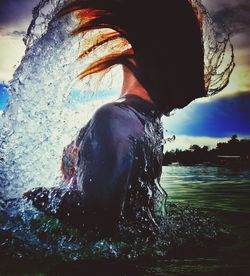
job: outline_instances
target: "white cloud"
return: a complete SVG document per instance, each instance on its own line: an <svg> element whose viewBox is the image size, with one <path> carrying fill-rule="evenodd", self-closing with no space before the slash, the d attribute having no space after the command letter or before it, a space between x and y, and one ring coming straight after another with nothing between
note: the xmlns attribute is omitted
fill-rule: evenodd
<svg viewBox="0 0 250 276"><path fill-rule="evenodd" d="M8 82L12 77L15 70L24 54L25 46L22 39L31 21L32 15L32 9L37 5L40 0L30 0L24 1L13 0L9 1L2 1L5 3L1 3L0 9L3 15L0 19L0 78L0 82Z"/></svg>
<svg viewBox="0 0 250 276"><path fill-rule="evenodd" d="M22 40L22 38L18 37L3 36L1 37L0 38L0 61L1 59L0 66L0 82L7 82L11 79L16 68L18 66L25 51L25 46Z"/></svg>

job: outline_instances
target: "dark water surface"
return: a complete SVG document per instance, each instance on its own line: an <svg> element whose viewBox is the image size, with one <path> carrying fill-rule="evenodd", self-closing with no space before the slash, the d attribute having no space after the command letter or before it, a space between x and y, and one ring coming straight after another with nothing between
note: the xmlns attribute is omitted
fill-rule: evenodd
<svg viewBox="0 0 250 276"><path fill-rule="evenodd" d="M161 183L163 187L168 192L169 200L182 202L190 204L196 207L203 208L214 209L220 211L229 211L250 214L250 169L244 169L224 167L208 166L184 166L172 165L163 168Z"/></svg>
<svg viewBox="0 0 250 276"><path fill-rule="evenodd" d="M163 173L161 183L168 193L168 222L167 226L156 241L150 244L148 240L135 240L130 242L97 240L90 241L76 230L61 224L56 220L52 219L37 211L29 204L20 199L9 201L0 200L0 275L19 274L26 275L31 273L45 275L170 275L250 275L250 170L237 169L221 167L197 166L193 167L172 165L163 168Z"/></svg>
<svg viewBox="0 0 250 276"><path fill-rule="evenodd" d="M170 273L188 275L201 274L208 275L250 275L250 169L210 166L185 166L171 165L164 168L161 183L168 193L168 201L181 202L209 212L213 216L231 232L234 238L224 246L219 246L217 252L212 253L210 257L185 260L177 260L166 264L166 272Z"/></svg>

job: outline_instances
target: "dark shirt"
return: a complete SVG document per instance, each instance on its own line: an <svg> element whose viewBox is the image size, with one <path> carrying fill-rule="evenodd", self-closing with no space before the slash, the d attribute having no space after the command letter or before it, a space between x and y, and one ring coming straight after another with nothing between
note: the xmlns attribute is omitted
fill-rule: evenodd
<svg viewBox="0 0 250 276"><path fill-rule="evenodd" d="M59 206L54 213L61 219L77 226L110 230L115 228L121 219L140 222L141 220L150 221L156 224L155 217L157 213L161 212L161 208L166 196L159 183L160 179L163 153L163 133L160 119L161 115L153 105L134 95L127 95L114 102L105 105L98 109L91 120L80 132L76 140L76 145L79 149L77 168L77 180L78 190L54 192L53 198L58 193L61 200Z"/></svg>

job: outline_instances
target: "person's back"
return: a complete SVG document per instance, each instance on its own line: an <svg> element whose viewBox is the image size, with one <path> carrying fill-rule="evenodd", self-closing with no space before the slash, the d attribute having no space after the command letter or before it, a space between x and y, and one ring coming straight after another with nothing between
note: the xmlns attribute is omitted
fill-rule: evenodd
<svg viewBox="0 0 250 276"><path fill-rule="evenodd" d="M104 224L108 221L117 224L122 214L126 214L126 217L138 215L139 210L145 209L148 213L152 212L155 204L154 199L157 188L155 181L159 181L161 173L161 168L163 149L162 143L163 135L160 120L160 113L156 111L151 104L134 95L128 95L118 101L106 105L100 108L93 117L78 139L79 143L78 178L78 185L84 194L85 212L89 213L95 223L102 220Z"/></svg>
<svg viewBox="0 0 250 276"><path fill-rule="evenodd" d="M134 95L127 95L114 102L110 103L101 107L89 122L80 132L76 140L76 145L79 149L77 168L77 188L68 189L55 188L50 191L44 188L36 190L28 196L38 208L61 219L62 221L84 229L97 229L105 234L117 231L117 226L122 223L138 224L139 228L149 232L148 226L156 225L154 218L166 198L166 194L160 187L159 183L161 171L163 149L162 142L163 136L160 118L160 113L156 111L153 105Z"/></svg>

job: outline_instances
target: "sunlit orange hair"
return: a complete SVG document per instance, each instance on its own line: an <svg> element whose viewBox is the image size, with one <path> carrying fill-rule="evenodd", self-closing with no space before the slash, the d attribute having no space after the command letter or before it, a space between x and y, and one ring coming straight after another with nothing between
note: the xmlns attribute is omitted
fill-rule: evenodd
<svg viewBox="0 0 250 276"><path fill-rule="evenodd" d="M100 57L96 60L90 63L81 73L78 77L83 78L90 74L96 73L108 69L114 65L121 64L125 66L130 70L146 89L155 104L160 111L168 113L175 108L181 108L196 98L201 97L206 95L204 80L204 57L201 27L202 19L197 16L197 12L192 7L188 0L170 0L172 1L160 0L148 1L142 0L79 0L71 3L60 12L61 16L75 11L76 15L79 20L79 26L72 33L75 35L81 34L85 35L90 31L96 31L92 38L92 44L81 53L80 58L84 58L108 43L112 43L116 46L111 48L110 53ZM103 32L97 32L97 30L103 30Z"/></svg>

